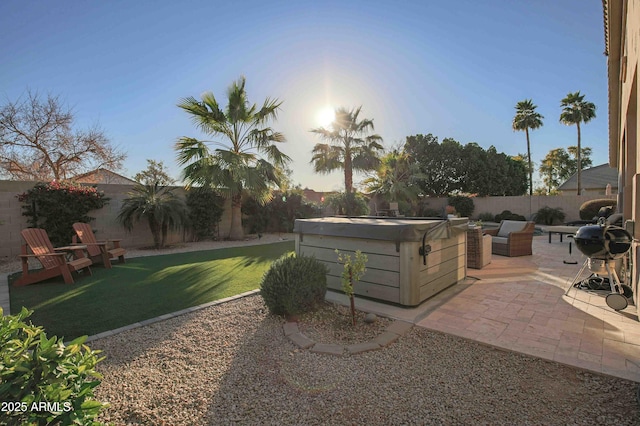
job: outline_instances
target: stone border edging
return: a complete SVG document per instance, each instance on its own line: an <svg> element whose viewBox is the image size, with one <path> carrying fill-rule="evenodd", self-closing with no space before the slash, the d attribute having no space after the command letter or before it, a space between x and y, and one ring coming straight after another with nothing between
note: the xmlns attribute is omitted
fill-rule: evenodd
<svg viewBox="0 0 640 426"><path fill-rule="evenodd" d="M308 349L312 352L316 353L341 356L350 355L381 349L388 346L404 335L413 327L412 323L396 319L387 328L384 332L372 340L365 342L348 345L318 343L310 339L299 331L297 322L288 322L283 325L283 330L285 335L293 344L302 349Z"/></svg>

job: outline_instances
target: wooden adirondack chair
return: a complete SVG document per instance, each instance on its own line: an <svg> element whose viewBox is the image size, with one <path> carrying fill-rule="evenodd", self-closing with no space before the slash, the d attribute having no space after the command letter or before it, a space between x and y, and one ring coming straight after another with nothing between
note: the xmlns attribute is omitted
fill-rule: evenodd
<svg viewBox="0 0 640 426"><path fill-rule="evenodd" d="M61 275L65 283L70 284L75 283L71 272L81 270L90 275L92 274L90 267L92 260L84 256L84 250L82 246L54 248L51 243L45 230L36 228L22 229L21 234L26 242L22 247L20 258L22 262L22 275L19 279L15 281L14 285L21 286L38 282ZM36 258L44 268L40 270L30 271L28 265L29 258ZM76 257L72 260L67 260L66 255L71 253Z"/></svg>
<svg viewBox="0 0 640 426"><path fill-rule="evenodd" d="M79 240L82 244L87 246L87 251L91 259L95 262L102 262L106 268L112 268L111 259L118 258L121 263L125 262L124 256L127 250L121 247L120 246L120 240L97 241L90 225L85 223L80 222L72 224L76 234L73 238L73 242L75 243ZM107 247L110 242L113 246L111 248Z"/></svg>

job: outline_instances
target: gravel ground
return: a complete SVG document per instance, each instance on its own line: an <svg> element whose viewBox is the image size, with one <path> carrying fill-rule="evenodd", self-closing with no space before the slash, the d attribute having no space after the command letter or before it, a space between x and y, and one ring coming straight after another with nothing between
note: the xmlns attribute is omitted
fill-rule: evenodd
<svg viewBox="0 0 640 426"><path fill-rule="evenodd" d="M96 390L97 398L111 404L101 419L117 424L192 425L263 424L272 425L358 424L377 425L399 424L486 425L640 425L640 412L635 400L637 384L629 381L590 373L523 355L498 350L459 338L414 327L409 333L385 349L351 356L320 355L296 348L282 333L283 318L269 315L260 297L252 296L95 341L91 347L104 350L107 359L98 365L105 378Z"/></svg>
<svg viewBox="0 0 640 426"><path fill-rule="evenodd" d="M414 327L411 331L386 349L348 356L321 355L298 349L285 337L282 328L284 319L269 315L260 296L251 296L91 342L91 348L104 350L105 360L97 366L105 378L96 390L97 399L111 404L100 419L116 424L173 425L225 425L229 424L302 425L324 424L329 425L423 425L640 425L640 411L636 402L637 383L595 374L515 353L498 350L459 338ZM354 333L328 321L321 314L301 318L300 328L316 340L327 343L365 340L383 329L389 320L381 319L372 327ZM190 243L160 251L127 249L130 257L274 242L294 237L275 234L238 242L210 242ZM0 272L18 271L20 267L18 262L0 262Z"/></svg>

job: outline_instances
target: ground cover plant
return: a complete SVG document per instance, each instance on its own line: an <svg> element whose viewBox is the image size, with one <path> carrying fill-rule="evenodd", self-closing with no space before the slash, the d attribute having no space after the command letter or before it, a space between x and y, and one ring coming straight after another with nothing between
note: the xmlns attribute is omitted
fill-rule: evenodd
<svg viewBox="0 0 640 426"><path fill-rule="evenodd" d="M63 337L67 340L83 335L91 335L187 308L238 294L258 288L262 276L272 263L282 255L294 250L294 241L286 241L273 244L171 254L127 259L127 263L114 265L113 269L93 268L93 276L80 278L72 285L66 285L60 280L52 280L39 284L22 287L10 287L12 313L20 312L22 305L35 311L30 320L36 325L44 326L49 334ZM15 273L10 279L10 283L17 277Z"/></svg>
<svg viewBox="0 0 640 426"><path fill-rule="evenodd" d="M0 308L0 358L3 366L0 370L0 401L4 401L0 415L0 424L21 424L25 425L46 424L102 424L92 421L107 405L94 399L93 389L101 383L102 375L95 370L96 364L103 359L98 357L99 351L94 351L85 344L86 336L82 336L66 345L55 336L48 338L43 329L32 324L28 319L31 312L24 308L16 315L4 316Z"/></svg>

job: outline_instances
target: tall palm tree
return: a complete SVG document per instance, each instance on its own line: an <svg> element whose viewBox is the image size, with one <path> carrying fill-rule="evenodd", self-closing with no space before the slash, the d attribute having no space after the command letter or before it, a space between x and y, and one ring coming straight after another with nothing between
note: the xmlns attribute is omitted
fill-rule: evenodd
<svg viewBox="0 0 640 426"><path fill-rule="evenodd" d="M515 107L516 111L516 114L513 119L512 128L517 131L525 131L527 143L527 159L529 178L529 196L533 193L532 177L533 165L532 167L529 129L533 130L541 127L543 124L542 119L545 118L534 110L538 107L534 104L530 98L517 103Z"/></svg>
<svg viewBox="0 0 640 426"><path fill-rule="evenodd" d="M310 130L328 143L317 143L312 151L313 156L311 161L314 165L315 172L327 174L340 169L344 170L345 191L349 200L353 191L353 170L360 171L375 170L379 163L378 153L383 149L381 136L376 134L368 135L369 131L375 130L372 118L359 120L359 116L362 106L349 110L342 107L336 109L334 122L327 128L322 127ZM349 204L347 202L347 215L350 215Z"/></svg>
<svg viewBox="0 0 640 426"><path fill-rule="evenodd" d="M222 110L212 92L203 93L201 101L191 97L183 99L178 106L190 114L197 127L204 132L220 139L212 141L201 141L194 138L182 137L176 144L175 148L178 152L178 163L186 166L183 171L183 177L187 186L200 185L214 188L230 198L232 203L230 239L237 240L244 237L241 219L242 196L245 192L262 203L267 202L271 197L271 188L280 183L283 168L291 159L278 149L275 143L285 142L284 135L267 126L268 122L276 119L281 102L267 98L261 107L249 103L245 88L245 78L242 77L228 88L226 109ZM210 150L208 143L218 147Z"/></svg>
<svg viewBox="0 0 640 426"><path fill-rule="evenodd" d="M185 221L185 207L181 199L172 191L176 188L161 186L156 182L155 184L145 185L139 183L135 185L124 200L117 218L129 231L137 221L146 219L153 237L155 249L164 248L169 229L177 228Z"/></svg>
<svg viewBox="0 0 640 426"><path fill-rule="evenodd" d="M577 127L577 134L578 138L576 154L577 164L577 194L580 195L581 191L581 172L582 168L581 159L582 155L581 144L581 132L580 123L587 123L596 116L595 112L596 108L595 104L584 100L585 95L581 95L579 91L574 93L569 93L561 102L562 112L560 116L560 122L567 125L571 125L575 124Z"/></svg>

